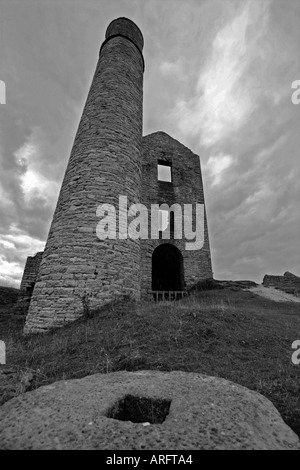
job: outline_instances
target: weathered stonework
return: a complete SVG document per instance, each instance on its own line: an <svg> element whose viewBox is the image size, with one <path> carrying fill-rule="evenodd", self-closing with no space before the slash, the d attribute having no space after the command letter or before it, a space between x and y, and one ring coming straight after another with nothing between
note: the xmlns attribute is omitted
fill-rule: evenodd
<svg viewBox="0 0 300 470"><path fill-rule="evenodd" d="M116 298L127 295L136 299L140 298L139 268L140 264L140 243L136 240L99 240L96 235L96 228L99 218L95 215L99 204L112 204L117 208L119 195L127 195L129 204L140 201L141 179L141 160L143 80L144 61L140 50L143 44L142 35L136 25L129 20L119 19L110 25L106 35L106 40L101 49L96 70L79 126L63 182L48 238L43 259L28 313L25 332L46 330L50 327L60 326L77 318L82 312L81 296L86 292L91 293L90 302L91 308L111 301ZM126 37L130 30L130 38ZM138 40L138 46L133 42Z"/></svg>
<svg viewBox="0 0 300 470"><path fill-rule="evenodd" d="M242 386L219 377L211 377L196 373L178 371L166 372L145 370L133 372L122 371L105 374L90 375L80 379L59 381L18 396L0 406L0 450L117 450L120 456L124 450L142 451L147 450L154 450L158 462L158 453L173 455L180 468L190 468L178 459L184 449L185 460L191 450L300 450L299 438L284 422L278 411L266 397ZM158 420L155 404L161 401L170 403L163 420ZM126 407L121 416L116 413L128 398L137 406ZM145 401L154 405L145 407ZM141 455L140 451L133 454Z"/></svg>
<svg viewBox="0 0 300 470"><path fill-rule="evenodd" d="M43 254L43 252L38 252L35 256L31 256L27 257L27 258L22 278L20 288L17 304L15 305L14 312L16 314L26 314L28 310L30 303L33 291L35 285L39 270Z"/></svg>
<svg viewBox="0 0 300 470"><path fill-rule="evenodd" d="M300 295L300 277L297 276L287 271L283 276L265 275L263 281L263 285L266 287L274 287L288 293L296 295Z"/></svg>
<svg viewBox="0 0 300 470"><path fill-rule="evenodd" d="M174 204L179 204L184 214L184 204L205 204L200 163L199 157L183 145L163 132L156 132L143 138L142 201L150 211L151 204L166 204L170 207ZM142 254L141 262L142 292L143 297L152 298L148 291L155 290L152 285L152 257L155 249L161 245L170 244L180 251L182 258L182 290L186 290L200 280L212 278L212 271L206 214L204 210L204 244L200 250L185 250L185 244L189 241L185 237L178 239L141 240ZM172 183L157 180L157 162L168 162L172 169ZM193 218L193 227L195 230L195 218Z"/></svg>
<svg viewBox="0 0 300 470"><path fill-rule="evenodd" d="M149 208L152 203L181 204L204 203L204 199L199 158L188 149L165 133L159 132L142 138L142 112L144 60L142 55L143 38L139 29L131 20L120 18L110 23L107 29L105 40L100 49L100 56L78 129L62 185L26 321L24 333L45 331L50 328L62 326L80 317L88 299L88 308L94 309L121 298L128 297L133 299L148 298L153 287L152 276L153 250L159 246L168 244L171 256L180 259L180 290L184 290L199 280L212 277L210 253L206 217L204 212L204 245L201 250L188 252L184 248L185 240L157 240L119 239L117 226L117 238L101 240L97 237L96 228L104 214L96 214L99 204L112 204L115 208L118 221L119 196L127 196L128 208L134 203L143 203ZM172 164L173 183L157 182L157 164L159 160L166 160ZM135 216L128 217L128 225Z"/></svg>

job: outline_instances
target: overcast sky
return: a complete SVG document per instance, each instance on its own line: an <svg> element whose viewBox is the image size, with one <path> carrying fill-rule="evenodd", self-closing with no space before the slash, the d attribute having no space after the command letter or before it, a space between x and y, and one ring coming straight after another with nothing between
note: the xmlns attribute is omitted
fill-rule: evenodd
<svg viewBox="0 0 300 470"><path fill-rule="evenodd" d="M288 270L300 275L299 237L300 233L300 164L300 106L292 103L292 82L300 78L300 1L225 0L0 0L0 79L6 82L6 105L0 105L0 285L10 285L18 287L27 256L43 249L74 138L98 58L99 49L109 22L122 15L134 20L142 31L145 40L144 55L146 65L144 84L144 135L159 130L165 131L200 155L204 183L214 275L216 279L251 279L261 283L264 274L281 274Z"/></svg>

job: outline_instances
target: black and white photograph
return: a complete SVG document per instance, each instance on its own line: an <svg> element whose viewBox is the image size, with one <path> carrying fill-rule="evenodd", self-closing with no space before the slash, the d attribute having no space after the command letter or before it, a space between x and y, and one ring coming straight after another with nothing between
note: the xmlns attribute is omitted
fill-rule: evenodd
<svg viewBox="0 0 300 470"><path fill-rule="evenodd" d="M201 467L202 450L300 450L300 0L0 0L0 450L99 450L99 466L124 465L139 468L161 465Z"/></svg>

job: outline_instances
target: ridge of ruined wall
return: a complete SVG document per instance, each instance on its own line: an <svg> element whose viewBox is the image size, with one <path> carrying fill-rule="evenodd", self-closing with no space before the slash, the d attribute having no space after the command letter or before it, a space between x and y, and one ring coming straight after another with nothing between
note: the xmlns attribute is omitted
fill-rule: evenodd
<svg viewBox="0 0 300 470"><path fill-rule="evenodd" d="M27 257L25 266L21 282L18 300L15 306L14 311L15 314L22 314L26 315L29 308L30 303L36 281L39 271L43 255L43 252L37 252L36 255Z"/></svg>
<svg viewBox="0 0 300 470"><path fill-rule="evenodd" d="M266 274L263 279L263 283L262 284L266 287L274 287L288 293L296 295L300 295L300 277L297 276L287 271L283 276L269 275Z"/></svg>

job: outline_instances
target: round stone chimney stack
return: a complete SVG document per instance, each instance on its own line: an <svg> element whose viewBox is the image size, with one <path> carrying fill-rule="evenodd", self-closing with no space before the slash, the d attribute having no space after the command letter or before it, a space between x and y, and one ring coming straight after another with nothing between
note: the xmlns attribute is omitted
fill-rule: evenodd
<svg viewBox="0 0 300 470"><path fill-rule="evenodd" d="M141 163L143 80L144 62L142 53L143 37L138 27L129 19L119 18L110 23L100 50L99 59L79 125L65 174L49 233L37 281L35 285L25 326L25 332L38 332L65 325L87 312L124 296L139 300L140 296L140 240L118 238L119 196L127 196L128 208L131 204L141 202ZM117 226L116 238L99 239L95 230L101 218L97 209L101 204L109 204L115 208Z"/></svg>
<svg viewBox="0 0 300 470"><path fill-rule="evenodd" d="M132 41L137 47L140 51L142 53L144 42L142 34L140 30L135 23L128 19L123 17L119 17L121 18L116 19L111 22L107 28L106 32L105 39L107 39L114 36L119 35L123 36Z"/></svg>

